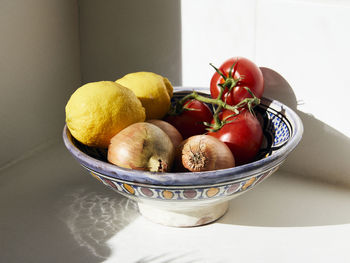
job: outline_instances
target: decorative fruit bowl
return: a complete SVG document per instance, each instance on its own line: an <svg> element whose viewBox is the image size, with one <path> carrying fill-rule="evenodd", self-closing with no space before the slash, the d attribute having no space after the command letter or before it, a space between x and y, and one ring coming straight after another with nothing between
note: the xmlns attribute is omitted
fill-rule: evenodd
<svg viewBox="0 0 350 263"><path fill-rule="evenodd" d="M106 151L86 146L74 139L65 125L63 132L63 139L66 147L82 166L88 170L97 180L119 193L137 202L141 214L154 222L170 226L183 227L203 225L214 221L224 215L228 208L229 200L253 188L277 170L290 153L297 145L302 138L303 128L301 120L293 110L278 101L262 98L260 104L255 108L256 114L262 125L264 136L264 142L255 161L232 168L205 172L159 173L122 168L107 162ZM191 92L185 88L175 90L173 99L178 99Z"/></svg>

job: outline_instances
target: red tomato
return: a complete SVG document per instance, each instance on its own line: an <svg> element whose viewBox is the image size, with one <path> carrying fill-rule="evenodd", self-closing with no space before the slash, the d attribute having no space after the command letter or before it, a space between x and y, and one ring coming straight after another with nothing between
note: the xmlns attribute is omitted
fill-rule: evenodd
<svg viewBox="0 0 350 263"><path fill-rule="evenodd" d="M246 58L241 57L237 57L229 59L222 64L219 69L225 77L226 79L217 72L213 74L210 85L210 90L212 98L218 98L221 88L217 85L227 83L229 87L225 87L224 92L222 99L224 100L226 99L227 104L232 105L238 104L241 100L245 98L252 97L250 93L243 87L248 87L253 93L256 97L261 98L264 90L264 82L262 73L259 67L258 67L251 61ZM231 84L233 87L229 93L229 88ZM231 67L233 66L232 71L230 76Z"/></svg>
<svg viewBox="0 0 350 263"><path fill-rule="evenodd" d="M191 136L196 135L202 134L206 132L206 127L202 122L206 122L210 123L212 119L212 113L209 107L205 103L195 100L190 100L184 104L184 108L183 112L178 115L169 115L165 117L165 121L169 122L171 124L180 132L184 140Z"/></svg>
<svg viewBox="0 0 350 263"><path fill-rule="evenodd" d="M208 133L210 135L217 138L226 144L230 149L233 154L235 159L236 165L241 165L252 161L257 154L261 146L263 138L263 132L260 124L257 118L246 109L239 114L233 117L228 118L227 121L233 121L225 124L222 128L217 131ZM224 110L220 118L224 119L229 116L233 114L233 112L228 110Z"/></svg>

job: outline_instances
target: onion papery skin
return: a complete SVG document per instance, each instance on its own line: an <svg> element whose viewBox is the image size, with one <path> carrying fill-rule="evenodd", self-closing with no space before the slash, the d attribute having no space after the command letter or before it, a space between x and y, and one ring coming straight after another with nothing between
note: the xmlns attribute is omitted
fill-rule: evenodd
<svg viewBox="0 0 350 263"><path fill-rule="evenodd" d="M121 167L154 172L165 172L170 171L173 163L175 149L172 142L167 134L157 126L146 122L140 122L131 125L121 131L112 138L109 145L108 150L107 158L109 162Z"/></svg>
<svg viewBox="0 0 350 263"><path fill-rule="evenodd" d="M183 141L183 138L181 134L174 126L167 122L162 120L155 119L151 119L146 121L155 125L164 131L170 138L175 148Z"/></svg>
<svg viewBox="0 0 350 263"><path fill-rule="evenodd" d="M189 138L182 142L179 146L176 151L175 164L177 171L187 171L196 172L207 171L231 168L235 166L235 161L234 157L232 153L226 144L215 138L211 136L205 135L197 135Z"/></svg>

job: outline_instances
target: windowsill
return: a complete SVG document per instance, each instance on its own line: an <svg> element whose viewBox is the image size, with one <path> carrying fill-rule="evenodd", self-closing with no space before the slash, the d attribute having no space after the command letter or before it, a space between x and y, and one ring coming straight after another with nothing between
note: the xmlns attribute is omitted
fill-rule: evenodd
<svg viewBox="0 0 350 263"><path fill-rule="evenodd" d="M259 186L231 201L229 212L215 223L200 227L190 228L172 228L154 224L141 217L133 203L99 183L82 168L65 149L61 141L53 146L3 171L1 175L0 194L1 214L0 218L1 262L172 262L299 262L311 261L324 262L345 262L349 260L347 251L350 232L350 190L278 171Z"/></svg>

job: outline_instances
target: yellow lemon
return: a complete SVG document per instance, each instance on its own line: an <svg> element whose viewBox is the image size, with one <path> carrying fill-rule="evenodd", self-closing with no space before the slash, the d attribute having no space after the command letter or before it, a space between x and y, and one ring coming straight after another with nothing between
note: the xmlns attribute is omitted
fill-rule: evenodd
<svg viewBox="0 0 350 263"><path fill-rule="evenodd" d="M131 90L113 81L100 81L86 84L77 89L70 98L65 108L66 114L66 124L73 137L85 145L97 147L107 148L111 138L121 130L130 125L137 122L141 122L145 120L145 110L142 106L141 102Z"/></svg>
<svg viewBox="0 0 350 263"><path fill-rule="evenodd" d="M170 108L171 98L173 95L173 87L171 83L167 78L152 72L137 72L133 73L130 73L119 79L116 82L130 89L134 92L141 102L146 111L146 119L159 119L163 118Z"/></svg>

